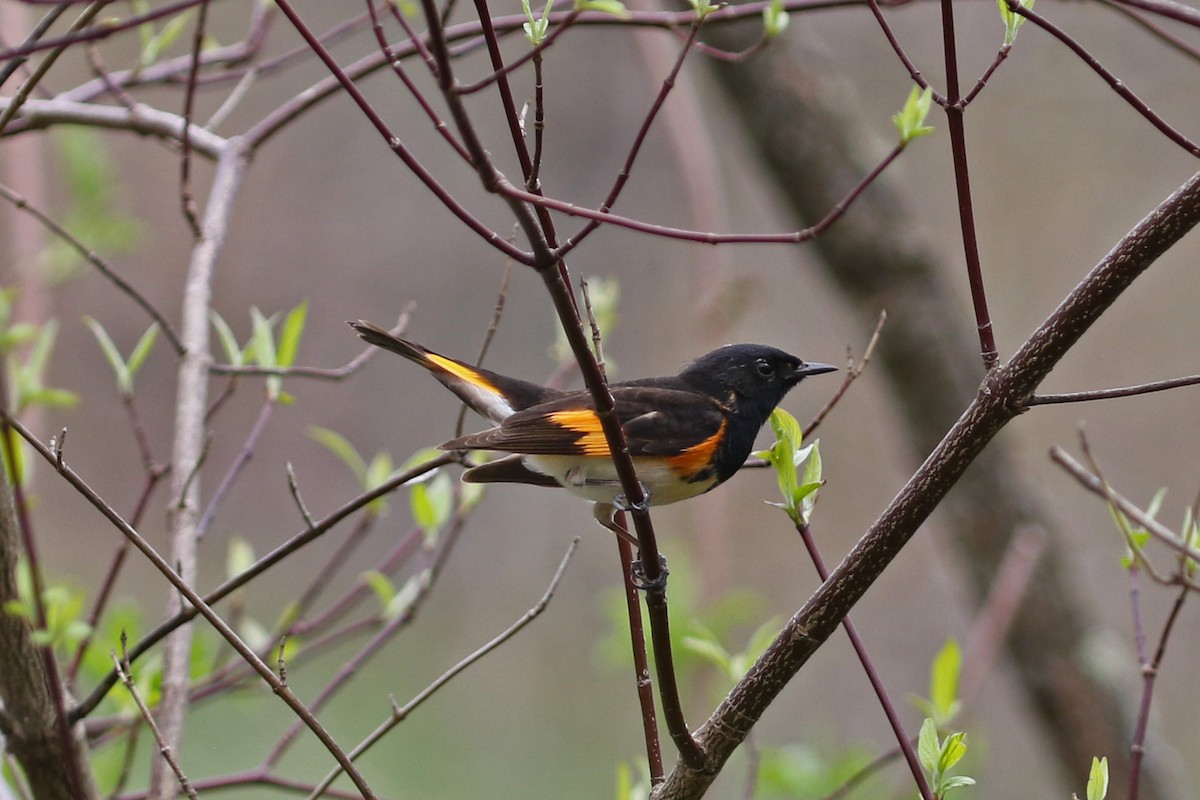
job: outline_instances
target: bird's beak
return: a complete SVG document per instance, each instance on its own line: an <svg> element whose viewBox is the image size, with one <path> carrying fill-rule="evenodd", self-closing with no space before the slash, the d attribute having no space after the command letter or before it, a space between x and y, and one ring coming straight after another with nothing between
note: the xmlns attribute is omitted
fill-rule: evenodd
<svg viewBox="0 0 1200 800"><path fill-rule="evenodd" d="M839 370L838 368L828 364L812 362L802 363L795 373L797 377L805 377Z"/></svg>

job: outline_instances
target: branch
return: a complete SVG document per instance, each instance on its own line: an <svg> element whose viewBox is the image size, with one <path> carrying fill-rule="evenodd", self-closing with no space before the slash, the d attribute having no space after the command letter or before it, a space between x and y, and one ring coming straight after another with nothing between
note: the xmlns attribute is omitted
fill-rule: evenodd
<svg viewBox="0 0 1200 800"><path fill-rule="evenodd" d="M1105 484L1102 479L1073 458L1060 447L1056 446L1050 452L1051 459L1079 482L1084 488L1106 500L1124 514L1132 519L1159 541L1179 554L1200 563L1200 552L1194 548L1168 528L1156 520L1132 502Z"/></svg>
<svg viewBox="0 0 1200 800"><path fill-rule="evenodd" d="M393 700L393 712L390 718L364 739L349 755L352 761L364 753L389 731L401 722L426 700L459 674L510 639L544 612L553 596L580 541L579 537L575 537L540 600L521 617L504 631L450 668L403 706L397 706ZM321 796L331 783L342 773L336 770L326 776L310 795L313 800Z"/></svg>
<svg viewBox="0 0 1200 800"><path fill-rule="evenodd" d="M1071 393L1035 395L1027 402L1029 406L1090 401L1126 397L1168 390L1185 386L1200 384L1200 375L1196 375L1124 387Z"/></svg>
<svg viewBox="0 0 1200 800"><path fill-rule="evenodd" d="M1198 173L1133 228L1040 325L1006 364L994 370L960 418L825 583L789 621L783 631L696 734L708 758L709 769L700 771L680 762L653 796L658 800L699 797L712 782L716 774L785 685L831 635L840 622L897 555L953 485L998 432L1021 411L1041 381L1090 327L1147 268L1200 221L1200 177Z"/></svg>
<svg viewBox="0 0 1200 800"><path fill-rule="evenodd" d="M239 139L233 138L220 153L203 221L203 237L194 245L183 292L181 335L186 350L178 369L168 527L172 563L177 565L179 581L190 588L196 578L196 553L199 536L199 468L205 446L205 421L208 385L209 341L209 318L215 270L233 212L233 205L251 154ZM167 745L176 752L180 752L186 711L190 668L191 631L185 628L173 634L165 645L162 693L157 716ZM165 762L155 761L150 789L168 799L174 794L175 782ZM178 593L172 592L168 602L168 614L178 613L183 607Z"/></svg>
<svg viewBox="0 0 1200 800"><path fill-rule="evenodd" d="M5 132L5 137L19 133L44 129L61 124L75 124L107 129L124 130L177 143L183 138L184 120L178 115L141 105L131 109L115 106L102 106L56 99L48 100L28 100L21 108L21 114ZM224 138L191 124L188 133L192 151L216 161L227 143ZM15 101L0 97L0 113Z"/></svg>
<svg viewBox="0 0 1200 800"><path fill-rule="evenodd" d="M373 800L375 796L358 771L349 761L339 745L308 710L302 702L240 638L163 557L67 464L55 458L55 454L15 420L7 419L8 423L35 448L76 491L105 517L125 536L192 606L189 610L179 614L189 620L198 615L203 616L212 626L262 678L271 688L304 722L345 770L364 797ZM145 640L128 653L128 659L136 658ZM76 721L79 715L73 712L70 716L72 722ZM231 587L222 596L238 587ZM97 702L104 696L101 692Z"/></svg>

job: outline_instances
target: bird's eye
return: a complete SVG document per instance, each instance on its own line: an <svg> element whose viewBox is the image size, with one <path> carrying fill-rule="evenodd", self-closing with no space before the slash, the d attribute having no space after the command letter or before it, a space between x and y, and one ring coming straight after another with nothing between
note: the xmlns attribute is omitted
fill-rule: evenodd
<svg viewBox="0 0 1200 800"><path fill-rule="evenodd" d="M772 378L775 374L775 366L765 359L758 359L755 363L754 367L758 375L765 378Z"/></svg>

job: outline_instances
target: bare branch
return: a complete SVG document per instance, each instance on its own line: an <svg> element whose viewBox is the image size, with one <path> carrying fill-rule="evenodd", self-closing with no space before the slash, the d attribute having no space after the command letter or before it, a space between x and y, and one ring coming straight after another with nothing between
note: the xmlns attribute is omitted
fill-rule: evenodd
<svg viewBox="0 0 1200 800"><path fill-rule="evenodd" d="M510 639L539 616L545 610L553 596L580 541L579 537L575 537L540 600L521 617L504 631L450 668L403 706L397 706L393 700L393 712L390 718L369 735L349 753L350 760L354 760L364 753L424 702L459 674ZM336 770L326 776L309 797L314 799L320 797L331 783L342 773Z"/></svg>
<svg viewBox="0 0 1200 800"><path fill-rule="evenodd" d="M118 676L135 702L143 719L151 731L158 745L160 755L173 772L180 787L191 800L198 800L198 796L171 749L165 740L155 720L136 687L131 677L128 661L124 660L124 655L119 659L115 653L111 653L112 659ZM124 632L121 633L122 648L124 651L125 641Z"/></svg>
<svg viewBox="0 0 1200 800"><path fill-rule="evenodd" d="M1189 376L1125 387L1070 393L1035 395L1027 402L1029 406L1090 401L1126 397L1200 384L1200 375Z"/></svg>

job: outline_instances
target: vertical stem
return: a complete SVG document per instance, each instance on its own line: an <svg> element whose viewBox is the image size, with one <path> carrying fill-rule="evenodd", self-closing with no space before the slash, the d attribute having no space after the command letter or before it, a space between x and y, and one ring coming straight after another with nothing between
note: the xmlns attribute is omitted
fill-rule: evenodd
<svg viewBox="0 0 1200 800"><path fill-rule="evenodd" d="M630 625L631 642L639 703L642 711L644 734L652 786L663 782L664 768L654 704L653 686L649 671L644 629L642 623L641 605L638 590L633 582L631 570L633 563L632 547L626 539L616 536L624 582L624 588ZM614 520L619 526L624 526L623 512Z"/></svg>
<svg viewBox="0 0 1200 800"><path fill-rule="evenodd" d="M195 584L200 492L198 469L205 441L208 368L210 362L208 320L216 261L223 247L236 196L250 155L241 139L231 138L221 150L203 222L202 235L193 249L183 295L181 337L186 349L179 366L173 449L168 532L171 545L171 562L187 586ZM186 712L192 628L186 624L167 637L161 702L158 713L165 743L174 753L180 753ZM154 761L150 796L167 800L175 796L178 785L165 760ZM182 601L173 590L167 608L168 618L182 611Z"/></svg>
<svg viewBox="0 0 1200 800"><path fill-rule="evenodd" d="M998 362L998 354L984 286L975 225L967 159L963 108L959 105L961 100L958 75L952 0L941 0L945 59L947 78L947 118L950 137L960 220L968 278L980 344L980 349L985 368L990 371Z"/></svg>
<svg viewBox="0 0 1200 800"><path fill-rule="evenodd" d="M933 800L934 796L929 785L912 743L901 722L879 674L865 649L865 645L848 615L847 616L842 619L842 624L874 690L896 738L900 750L908 764L921 796L925 800ZM810 528L807 524L797 525L797 529L808 551L820 578L824 582L828 580L829 572L820 554Z"/></svg>

